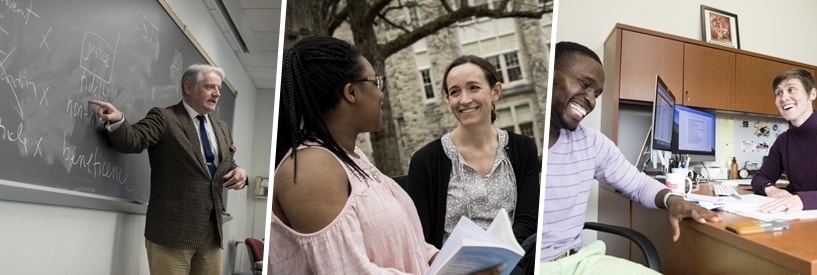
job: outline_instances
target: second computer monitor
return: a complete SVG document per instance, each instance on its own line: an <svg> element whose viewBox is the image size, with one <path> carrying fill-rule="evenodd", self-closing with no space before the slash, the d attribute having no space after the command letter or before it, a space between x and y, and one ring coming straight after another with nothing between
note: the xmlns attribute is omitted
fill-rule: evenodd
<svg viewBox="0 0 817 275"><path fill-rule="evenodd" d="M673 120L675 112L675 99L668 87L663 81L660 76L656 76L656 86L652 117L652 131L651 150L672 151L673 129Z"/></svg>
<svg viewBox="0 0 817 275"><path fill-rule="evenodd" d="M715 114L680 105L675 105L675 109L673 123L673 129L676 133L676 142L675 148L677 153L699 155L715 155L715 149L716 135L715 130L716 118Z"/></svg>

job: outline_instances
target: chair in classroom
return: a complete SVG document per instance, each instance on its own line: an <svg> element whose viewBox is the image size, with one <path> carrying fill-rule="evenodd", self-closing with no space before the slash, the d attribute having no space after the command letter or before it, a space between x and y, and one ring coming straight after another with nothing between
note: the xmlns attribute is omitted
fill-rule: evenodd
<svg viewBox="0 0 817 275"><path fill-rule="evenodd" d="M250 259L250 268L254 275L258 275L262 274L263 268L264 246L264 242L254 238L245 238L245 243L248 250L248 254Z"/></svg>

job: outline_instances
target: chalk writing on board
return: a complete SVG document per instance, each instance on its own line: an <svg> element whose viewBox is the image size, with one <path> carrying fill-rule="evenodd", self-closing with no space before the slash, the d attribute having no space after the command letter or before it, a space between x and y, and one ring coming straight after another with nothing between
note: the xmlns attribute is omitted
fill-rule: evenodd
<svg viewBox="0 0 817 275"><path fill-rule="evenodd" d="M75 167L82 169L94 178L101 177L112 179L125 187L129 191L133 191L126 183L129 173L130 167L121 167L103 158L99 153L99 146L95 147L93 153L82 154L77 152L77 146L72 144L64 137L63 140L63 157L69 166L68 171Z"/></svg>
<svg viewBox="0 0 817 275"><path fill-rule="evenodd" d="M50 33L52 29L50 27L47 32L41 35L42 36L42 40L40 44L40 48L46 47L46 50L50 50L50 48L48 45L48 41L47 43L48 36Z"/></svg>
<svg viewBox="0 0 817 275"><path fill-rule="evenodd" d="M29 20L32 16L39 18L39 15L33 11L33 2L29 2L29 6L25 8L21 7L18 7L18 3L15 1L3 0L5 1L0 1L13 15L18 15L25 19L25 24L28 24Z"/></svg>
<svg viewBox="0 0 817 275"><path fill-rule="evenodd" d="M159 28L152 22L151 22L149 18L143 15L142 11L141 9L137 11L135 18L134 16L135 21L136 21L134 25L138 33L140 33L142 38L153 39L154 33L158 32Z"/></svg>
<svg viewBox="0 0 817 275"><path fill-rule="evenodd" d="M116 52L116 47L111 47L100 35L90 32L86 32L83 38L83 44L80 61L80 67L99 78L106 83L110 83L113 69L113 64L115 60ZM118 46L119 37L117 37L117 44Z"/></svg>
<svg viewBox="0 0 817 275"><path fill-rule="evenodd" d="M132 122L138 121L153 107L164 107L177 104L183 97L179 82L184 69L192 63L207 63L205 59L169 14L154 0L0 0L0 153L0 189L19 183L82 192L134 201L148 201L151 172L148 153L132 154L118 153L111 145L102 123L88 100L95 99L111 102ZM215 114L230 124L235 101L231 92L225 89ZM0 191L0 200L9 199Z"/></svg>

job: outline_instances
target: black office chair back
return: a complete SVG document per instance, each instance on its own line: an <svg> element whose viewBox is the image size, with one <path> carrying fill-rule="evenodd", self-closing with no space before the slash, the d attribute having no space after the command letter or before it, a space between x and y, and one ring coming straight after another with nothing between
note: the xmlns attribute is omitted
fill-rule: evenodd
<svg viewBox="0 0 817 275"><path fill-rule="evenodd" d="M660 259L657 250L650 240L646 236L639 232L629 228L608 224L604 224L596 222L585 222L584 229L594 230L609 233L627 238L638 246L641 250L647 262L647 267L648 267L660 273L661 272Z"/></svg>

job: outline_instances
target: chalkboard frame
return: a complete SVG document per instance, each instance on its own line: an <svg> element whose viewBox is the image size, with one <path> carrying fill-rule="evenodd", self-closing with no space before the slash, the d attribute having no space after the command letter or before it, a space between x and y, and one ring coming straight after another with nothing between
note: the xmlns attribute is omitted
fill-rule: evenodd
<svg viewBox="0 0 817 275"><path fill-rule="evenodd" d="M147 210L147 202L131 200L115 197L70 190L0 179L0 200L49 205L62 206L139 214L145 214ZM181 21L165 0L155 0L183 33L208 64L215 65L213 60ZM229 91L233 96L233 101L237 98L238 92L226 77L223 88ZM230 114L228 124L232 125L232 118L234 114Z"/></svg>

